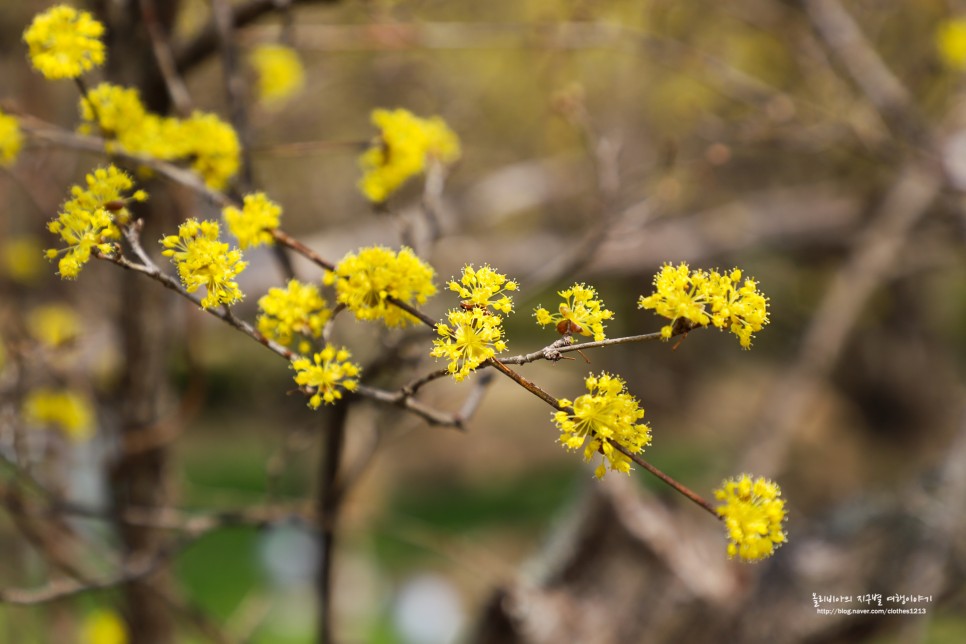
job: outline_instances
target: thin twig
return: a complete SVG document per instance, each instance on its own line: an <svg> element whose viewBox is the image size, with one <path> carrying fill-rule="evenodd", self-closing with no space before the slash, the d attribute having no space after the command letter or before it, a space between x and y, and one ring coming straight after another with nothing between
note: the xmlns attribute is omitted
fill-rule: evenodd
<svg viewBox="0 0 966 644"><path fill-rule="evenodd" d="M693 502L719 520L722 518L711 503L687 487L677 481L650 463L646 461L639 455L631 452L618 443L612 441L611 445L638 465Z"/></svg>
<svg viewBox="0 0 966 644"><path fill-rule="evenodd" d="M281 244L292 249L322 268L331 271L335 270L335 264L325 259L296 239L292 237L280 229L274 229L269 231L276 240Z"/></svg>

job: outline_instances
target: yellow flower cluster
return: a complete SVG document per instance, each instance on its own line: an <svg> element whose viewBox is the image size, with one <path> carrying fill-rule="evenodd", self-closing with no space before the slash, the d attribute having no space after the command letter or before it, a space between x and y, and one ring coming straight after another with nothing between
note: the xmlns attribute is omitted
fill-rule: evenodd
<svg viewBox="0 0 966 644"><path fill-rule="evenodd" d="M241 147L235 130L227 123L214 114L196 111L188 118L180 122L181 139L189 143L176 158L192 158L191 169L201 177L210 188L218 190L223 189L240 168Z"/></svg>
<svg viewBox="0 0 966 644"><path fill-rule="evenodd" d="M99 130L107 138L115 138L124 149L133 152L148 152L144 138L143 125L148 113L141 100L139 92L136 88L128 88L110 83L103 82L91 89L80 99L79 110L82 123L77 130L84 134L97 134Z"/></svg>
<svg viewBox="0 0 966 644"><path fill-rule="evenodd" d="M625 383L621 378L604 373L599 376L590 375L584 382L589 393L572 400L560 399L560 405L573 408L573 412L555 411L553 418L561 432L559 442L569 449L574 450L584 446L584 460L589 462L598 452L603 456L601 463L595 470L595 476L599 479L605 475L607 463L612 471L629 473L632 463L627 456L615 448L615 444L634 454L640 453L651 441L650 426L638 422L644 415L644 410L640 408L637 399L625 391Z"/></svg>
<svg viewBox="0 0 966 644"><path fill-rule="evenodd" d="M675 320L686 319L692 327L712 325L721 329L728 329L738 337L742 347L749 349L753 332L759 331L769 322L766 298L758 291L756 282L752 279L742 279L742 271L735 269L723 274L714 270L710 272L698 269L691 271L685 262L676 267L669 264L664 265L654 279L655 293L646 297L639 297L638 308L649 309L673 321L662 328L662 334L667 340L673 333Z"/></svg>
<svg viewBox="0 0 966 644"><path fill-rule="evenodd" d="M6 114L0 109L0 166L7 167L11 166L16 160L22 147L23 141L23 136L17 117Z"/></svg>
<svg viewBox="0 0 966 644"><path fill-rule="evenodd" d="M267 294L258 300L258 306L261 313L257 322L259 333L287 347L291 346L296 336L303 338L299 345L299 351L304 353L309 351L310 345L307 339L315 339L321 337L324 325L333 315L326 302L315 285L302 283L292 278L285 289L272 287Z"/></svg>
<svg viewBox="0 0 966 644"><path fill-rule="evenodd" d="M71 439L81 441L90 437L94 428L94 412L90 401L85 397L69 390L57 390L42 388L31 391L26 397L23 404L23 416L29 424L40 427L52 427L60 430Z"/></svg>
<svg viewBox="0 0 966 644"><path fill-rule="evenodd" d="M30 335L38 342L50 348L55 348L71 342L77 338L81 331L81 326L79 318L72 308L61 304L48 304L33 309L27 316L27 325Z"/></svg>
<svg viewBox="0 0 966 644"><path fill-rule="evenodd" d="M299 386L306 389L311 395L308 405L317 410L322 403L331 404L342 398L342 390L353 391L358 387L358 376L361 370L358 365L349 361L351 354L344 348L337 349L328 344L321 352L314 354L313 359L299 358L292 362L292 367L296 372L294 379Z"/></svg>
<svg viewBox="0 0 966 644"><path fill-rule="evenodd" d="M86 176L87 189L76 185L71 188L72 199L66 202L56 218L47 224L48 231L59 235L68 247L62 250L50 249L46 251L47 259L53 259L64 252L58 264L59 273L63 279L75 279L94 251L104 255L111 255L114 251L114 241L120 238L119 225L125 225L131 217L126 205L131 200L144 201L148 195L140 189L127 198L125 194L135 186L129 176L112 164L105 168L99 168Z"/></svg>
<svg viewBox="0 0 966 644"><path fill-rule="evenodd" d="M729 537L728 553L731 558L736 556L745 561L754 562L772 555L775 549L788 539L782 527L786 514L779 485L761 476L754 480L747 474L723 481L722 487L714 491L715 498L723 503L717 507L717 513L724 521Z"/></svg>
<svg viewBox="0 0 966 644"><path fill-rule="evenodd" d="M512 311L512 300L510 296L506 295L505 291L514 291L518 289L517 281L507 279L505 275L494 271L489 265L485 265L479 269L474 269L470 264L463 268L460 281L451 280L448 285L450 290L458 293L462 300L464 308L473 306L481 308L491 307L495 310L508 314ZM493 298L502 293L501 297L494 302Z"/></svg>
<svg viewBox="0 0 966 644"><path fill-rule="evenodd" d="M371 115L372 122L380 131L380 137L360 158L360 164L364 172L359 184L360 189L369 200L376 203L383 202L408 179L423 172L430 159L448 165L459 159L461 153L459 139L439 116L423 119L402 108L394 110L376 109Z"/></svg>
<svg viewBox="0 0 966 644"><path fill-rule="evenodd" d="M612 318L615 313L603 307L603 303L597 299L597 294L594 288L581 283L575 283L571 288L557 292L564 300L558 307L558 313L552 313L541 306L536 309L534 314L539 325L544 326L555 324L558 332L569 337L575 333L587 336L593 336L595 343L606 339L603 322Z"/></svg>
<svg viewBox="0 0 966 644"><path fill-rule="evenodd" d="M162 117L147 110L137 90L102 82L80 99L79 108L82 121L79 131L86 134L100 133L113 140L113 144L130 153L141 154L168 161L191 160L193 170L213 189L223 189L240 166L240 144L233 128L214 114L197 111L187 118Z"/></svg>
<svg viewBox="0 0 966 644"><path fill-rule="evenodd" d="M234 249L229 250L229 245L219 240L220 228L217 222L190 219L180 225L178 234L164 237L161 242L166 249L161 253L170 258L177 267L180 278L187 291L193 293L205 285L207 292L200 305L206 309L220 304L229 305L241 300L244 296L234 278L247 267L247 262L243 261L241 251Z"/></svg>
<svg viewBox="0 0 966 644"><path fill-rule="evenodd" d="M101 38L105 27L89 13L66 5L57 5L36 16L22 36L29 49L29 57L34 67L48 79L75 78L105 62L106 50Z"/></svg>
<svg viewBox="0 0 966 644"><path fill-rule="evenodd" d="M415 317L386 301L391 297L407 304L422 304L437 291L433 282L435 272L432 267L420 260L411 249L404 247L397 253L380 245L360 249L358 254L349 253L336 265L335 270L326 272L323 280L326 285L335 285L337 301L347 307L360 320L381 320L389 327L403 326L417 322Z"/></svg>
<svg viewBox="0 0 966 644"><path fill-rule="evenodd" d="M296 94L303 88L305 80L304 70L300 58L293 48L281 45L262 45L255 48L249 56L249 61L255 71L257 79L257 92L259 100L271 107L279 105Z"/></svg>
<svg viewBox="0 0 966 644"><path fill-rule="evenodd" d="M430 356L449 359L448 370L458 383L483 363L506 349L506 343L503 337L502 317L495 312L511 313L513 300L503 292L516 290L517 284L488 266L476 270L468 264L463 269L461 278L458 282L454 280L449 283L449 287L463 298L460 308L450 310L447 315L447 322L437 324L437 332L440 337L435 340ZM502 296L498 300L490 301L498 295Z"/></svg>
<svg viewBox="0 0 966 644"><path fill-rule="evenodd" d="M274 244L274 238L269 231L278 227L282 210L280 206L273 202L262 191L244 196L242 209L232 206L226 207L222 212L230 231L235 235L242 250L264 244L269 245Z"/></svg>
<svg viewBox="0 0 966 644"><path fill-rule="evenodd" d="M941 58L948 67L961 71L966 70L966 18L958 17L941 22L935 36L936 45Z"/></svg>

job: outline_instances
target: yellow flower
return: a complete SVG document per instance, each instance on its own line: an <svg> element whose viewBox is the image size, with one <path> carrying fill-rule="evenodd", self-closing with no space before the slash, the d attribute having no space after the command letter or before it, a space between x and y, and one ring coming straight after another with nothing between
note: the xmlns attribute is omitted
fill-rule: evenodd
<svg viewBox="0 0 966 644"><path fill-rule="evenodd" d="M161 253L170 258L177 267L180 278L188 293L193 293L204 285L207 292L200 305L206 309L220 304L229 305L241 300L244 296L234 278L247 267L240 251L219 240L220 228L217 222L189 219L180 225L178 235L165 236L160 242L166 249Z"/></svg>
<svg viewBox="0 0 966 644"><path fill-rule="evenodd" d="M107 610L96 610L86 615L83 620L81 640L81 644L127 644L129 641L126 627L124 622L115 612Z"/></svg>
<svg viewBox="0 0 966 644"><path fill-rule="evenodd" d="M257 322L259 333L288 347L293 343L295 336L302 336L306 338L321 338L324 325L331 317L332 313L316 285L300 283L297 279L291 279L286 288L271 288L267 294L258 300L258 306L261 312ZM308 346L300 346L299 351L308 351Z"/></svg>
<svg viewBox="0 0 966 644"><path fill-rule="evenodd" d="M584 460L589 462L597 453L602 454L601 464L595 469L595 476L599 479L605 475L607 464L614 471L629 473L632 463L627 456L615 448L615 444L634 454L640 453L651 441L650 426L638 422L644 415L644 410L640 408L637 399L625 391L625 383L621 378L604 373L599 376L589 375L585 382L588 393L572 401L564 398L558 402L563 406L572 408L574 412L558 411L552 416L561 432L559 442L569 449L574 450L584 446Z"/></svg>
<svg viewBox="0 0 966 644"><path fill-rule="evenodd" d="M558 307L558 313L552 313L542 307L536 308L534 314L539 325L544 326L555 324L558 332L562 335L568 335L576 333L586 336L593 336L594 341L598 342L606 339L603 322L612 318L615 313L602 307L603 303L596 299L597 295L595 289L580 283L575 283L571 288L557 293L565 300Z"/></svg>
<svg viewBox="0 0 966 644"><path fill-rule="evenodd" d="M938 51L944 63L951 68L962 71L966 69L966 18L958 17L941 22L936 32L935 40Z"/></svg>
<svg viewBox="0 0 966 644"><path fill-rule="evenodd" d="M19 121L16 117L6 114L0 109L0 166L7 167L13 165L20 152L23 142L23 135L19 125Z"/></svg>
<svg viewBox="0 0 966 644"><path fill-rule="evenodd" d="M482 363L505 350L507 346L503 338L502 317L484 308L472 307L468 309L453 309L448 312L447 323L437 323L437 332L440 337L433 341L434 347L429 355L450 360L447 369L457 382L461 381Z"/></svg>
<svg viewBox="0 0 966 644"><path fill-rule="evenodd" d="M398 253L380 246L360 248L358 254L348 253L336 266L334 271L326 272L324 282L328 285L335 285L338 302L343 304L360 320L381 320L389 327L403 326L418 322L413 316L388 302L387 298L392 297L407 304L422 304L437 291L433 283L435 273L431 266L421 261L410 248L403 247Z"/></svg>
<svg viewBox="0 0 966 644"><path fill-rule="evenodd" d="M253 50L248 58L257 75L258 98L268 106L278 105L299 92L304 87L304 69L296 51L292 48L280 45L261 45Z"/></svg>
<svg viewBox="0 0 966 644"><path fill-rule="evenodd" d="M142 154L168 161L191 160L192 168L211 189L222 190L238 170L240 163L240 144L233 128L214 114L197 111L185 119L163 117L148 111L144 106L137 90L107 83L101 83L80 100L81 124L78 131L87 134L102 134L111 141L108 151L114 144L131 153ZM99 120L95 125L95 115Z"/></svg>
<svg viewBox="0 0 966 644"><path fill-rule="evenodd" d="M94 427L94 412L90 401L85 397L68 390L57 390L42 388L31 391L26 397L23 404L23 414L26 421L32 425L42 427L52 427L60 430L70 438L77 441L87 440L92 434Z"/></svg>
<svg viewBox="0 0 966 644"><path fill-rule="evenodd" d="M505 313L512 312L512 300L504 291L514 291L518 289L518 284L513 280L508 280L506 276L492 269L488 264L477 270L470 265L465 265L459 281L453 280L449 281L449 288L461 297L464 307L474 306L484 308L491 307L495 310ZM493 302L493 298L502 293L501 297Z"/></svg>
<svg viewBox="0 0 966 644"><path fill-rule="evenodd" d="M197 111L180 123L180 137L186 146L177 157L193 158L192 168L205 182L208 187L217 190L225 188L240 166L240 158L241 148L237 135L232 127L214 114Z"/></svg>
<svg viewBox="0 0 966 644"><path fill-rule="evenodd" d="M40 274L44 265L43 262L44 250L37 238L31 235L11 237L0 244L0 264L4 273L12 280L24 284L34 281Z"/></svg>
<svg viewBox="0 0 966 644"><path fill-rule="evenodd" d="M359 365L348 361L351 355L345 348L337 349L328 344L320 353L316 353L311 361L307 358L299 358L293 361L291 366L297 372L293 380L311 395L308 405L317 410L322 403L331 404L342 398L342 390L354 391L358 386Z"/></svg>
<svg viewBox="0 0 966 644"><path fill-rule="evenodd" d="M238 238L239 246L242 250L263 244L270 245L274 244L274 239L269 231L278 227L282 209L262 192L258 192L244 197L242 210L232 206L226 207L222 212L230 231Z"/></svg>
<svg viewBox="0 0 966 644"><path fill-rule="evenodd" d="M67 246L64 250L50 249L45 252L49 260L63 254L58 264L59 273L63 279L75 279L93 251L110 256L115 250L114 241L120 238L119 226L129 222L130 214L126 207L130 200L143 201L148 197L144 191L136 191L129 197L124 195L134 187L131 178L112 164L105 168L99 168L86 176L87 189L76 185L71 188L72 199L66 202L57 217L47 225L49 231L60 236Z"/></svg>
<svg viewBox="0 0 966 644"><path fill-rule="evenodd" d="M788 539L782 527L786 514L779 485L761 476L754 480L747 473L724 481L721 488L714 490L715 498L723 503L717 507L717 513L724 521L730 541L728 545L729 558L738 557L745 561L754 562L772 555L777 548Z"/></svg>
<svg viewBox="0 0 966 644"><path fill-rule="evenodd" d="M674 321L681 319L686 320L692 326L703 326L712 325L721 329L729 329L738 337L742 347L749 349L753 333L759 331L768 323L767 300L757 289L757 283L751 279L742 279L742 271L735 269L723 274L716 271L690 270L685 262L676 267L669 264L664 265L654 279L655 292L649 296L639 298L638 308L649 309L673 321L660 330L666 339L673 335Z"/></svg>
<svg viewBox="0 0 966 644"><path fill-rule="evenodd" d="M360 190L371 202L382 203L408 179L425 171L428 160L432 159L444 164L451 164L460 158L460 146L458 138L439 117L422 119L403 109L392 110L375 109L371 117L373 124L380 129L380 138L359 158L364 174L359 183Z"/></svg>
<svg viewBox="0 0 966 644"><path fill-rule="evenodd" d="M72 308L61 304L50 304L35 308L27 316L27 325L30 335L40 343L48 347L54 348L73 341L81 332L80 320Z"/></svg>
<svg viewBox="0 0 966 644"><path fill-rule="evenodd" d="M79 111L82 122L77 131L85 134L102 134L106 137L116 139L127 150L133 152L142 152L141 146L135 142L139 140L144 121L148 113L141 100L139 92L136 88L128 88L104 82L91 89L79 102Z"/></svg>
<svg viewBox="0 0 966 644"><path fill-rule="evenodd" d="M34 67L48 79L75 78L105 62L105 47L100 39L104 32L104 26L85 11L79 11L67 5L57 5L36 16L23 34L23 38L29 48L29 57Z"/></svg>

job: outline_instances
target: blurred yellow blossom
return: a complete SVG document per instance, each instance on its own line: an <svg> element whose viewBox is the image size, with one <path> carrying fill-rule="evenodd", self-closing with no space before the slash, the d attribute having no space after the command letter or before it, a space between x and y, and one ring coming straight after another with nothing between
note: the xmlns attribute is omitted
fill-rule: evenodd
<svg viewBox="0 0 966 644"><path fill-rule="evenodd" d="M83 134L103 135L108 138L116 139L127 151L140 152L144 151L136 142L148 113L141 100L138 90L104 82L91 89L79 102L79 111L82 122L78 127L78 131Z"/></svg>
<svg viewBox="0 0 966 644"><path fill-rule="evenodd" d="M196 111L188 118L182 121L180 125L181 139L187 142L187 147L177 156L193 158L192 168L205 182L208 187L217 190L224 189L240 167L241 148L237 135L231 125L223 121L215 114Z"/></svg>
<svg viewBox="0 0 966 644"><path fill-rule="evenodd" d="M14 116L6 114L0 109L0 166L7 167L11 166L16 160L19 155L23 142L23 135L19 124L19 120Z"/></svg>
<svg viewBox="0 0 966 644"><path fill-rule="evenodd" d="M48 249L45 254L51 260L63 254L58 264L59 274L64 279L75 279L94 251L110 256L115 250L114 243L121 237L118 225L126 223L131 218L127 206L130 200L143 201L148 195L142 190L135 191L130 197L124 195L135 186L129 176L112 164L105 168L99 168L86 176L87 189L76 185L71 188L72 199L66 202L57 217L48 224L49 231L60 236L67 245L66 249Z"/></svg>
<svg viewBox="0 0 966 644"><path fill-rule="evenodd" d="M12 280L24 284L34 281L42 272L44 265L43 259L44 255L44 250L37 238L32 235L19 235L4 240L0 246L0 265L3 273Z"/></svg>
<svg viewBox="0 0 966 644"><path fill-rule="evenodd" d="M206 309L222 304L229 305L241 300L244 296L235 279L247 266L247 262L243 261L241 251L229 248L229 244L219 241L220 227L217 222L189 219L179 226L178 234L164 237L161 242L165 249L162 254L170 258L176 266L183 285L188 293L194 293L202 286L206 286L206 295L201 301L201 306Z"/></svg>
<svg viewBox="0 0 966 644"><path fill-rule="evenodd" d="M218 190L223 189L240 166L240 144L233 128L214 114L195 110L188 118L163 117L148 111L144 106L137 89L101 82L80 99L79 108L82 122L77 131L86 134L101 135L108 139L107 149L117 146L130 153L141 154L167 161L189 161L193 171L200 175L208 187Z"/></svg>
<svg viewBox="0 0 966 644"><path fill-rule="evenodd" d="M83 620L81 639L80 644L128 644L129 640L125 623L114 611L106 610L97 610L87 614Z"/></svg>
<svg viewBox="0 0 966 644"><path fill-rule="evenodd" d="M728 554L731 559L736 556L745 561L754 562L772 555L777 547L787 541L787 536L783 529L783 524L786 514L779 485L763 477L753 478L746 473L736 477L724 481L721 487L715 490L714 497L723 503L717 507L717 513L723 519L729 535Z"/></svg>
<svg viewBox="0 0 966 644"><path fill-rule="evenodd" d="M107 52L101 38L105 27L86 11L80 11L68 5L56 5L37 15L23 34L23 39L29 48L29 57L34 67L48 79L74 78L104 63Z"/></svg>
<svg viewBox="0 0 966 644"><path fill-rule="evenodd" d="M223 211L223 215L230 230L238 240L240 249L244 250L249 247L274 244L274 239L270 231L278 227L281 214L281 207L272 201L262 191L244 196L242 209L232 206L226 207Z"/></svg>
<svg viewBox="0 0 966 644"><path fill-rule="evenodd" d="M603 460L595 470L595 476L599 479L605 475L608 463L612 471L630 473L631 460L613 445L619 445L632 454L638 454L651 442L650 427L646 424L637 422L645 415L636 398L625 391L625 383L621 378L604 373L598 376L590 375L584 382L589 393L580 396L574 400L560 399L559 404L565 407L571 407L573 411L556 411L553 418L561 433L559 440L566 448L573 450L583 447L584 460L589 462L599 452Z"/></svg>
<svg viewBox="0 0 966 644"><path fill-rule="evenodd" d="M381 246L362 247L357 253L349 253L335 266L335 270L326 272L324 282L328 285L335 285L338 302L345 305L360 320L381 320L389 327L403 326L417 322L416 318L387 301L391 297L407 304L422 304L437 291L433 281L436 272L410 249L404 246L398 253Z"/></svg>
<svg viewBox="0 0 966 644"><path fill-rule="evenodd" d="M444 164L450 164L459 159L461 153L459 139L440 117L423 119L402 108L394 110L377 109L372 112L372 122L380 131L380 137L360 158L360 164L364 172L359 184L360 189L370 201L378 203L383 202L408 179L423 172L429 159L433 159Z"/></svg>
<svg viewBox="0 0 966 644"><path fill-rule="evenodd" d="M300 59L296 51L290 47L274 44L256 46L249 56L249 60L256 73L257 79L257 92L259 100L269 106L276 106L298 93L304 86L304 70Z"/></svg>
<svg viewBox="0 0 966 644"><path fill-rule="evenodd" d="M29 333L35 340L48 347L54 348L75 340L82 330L79 318L71 307L61 304L47 304L35 308L28 313L26 320Z"/></svg>
<svg viewBox="0 0 966 644"><path fill-rule="evenodd" d="M322 403L333 404L342 397L342 390L354 391L358 385L359 366L349 361L351 354L344 348L337 349L329 344L320 353L315 353L312 360L303 357L293 361L291 366L296 372L294 379L297 384L311 394L308 405L316 410Z"/></svg>
<svg viewBox="0 0 966 644"><path fill-rule="evenodd" d="M937 49L943 62L951 68L962 71L966 69L966 18L958 17L943 21L939 25L935 36Z"/></svg>
<svg viewBox="0 0 966 644"><path fill-rule="evenodd" d="M87 440L92 434L94 429L94 411L91 402L84 396L69 390L59 390L44 388L39 388L28 393L23 404L23 414L26 422L37 427L50 427L62 431L67 437L77 441Z"/></svg>
<svg viewBox="0 0 966 644"><path fill-rule="evenodd" d="M595 342L599 342L606 338L603 322L612 318L613 312L604 308L602 303L597 298L597 294L594 288L577 282L571 288L557 292L565 301L559 304L557 313L552 313L541 306L536 309L534 314L539 325L544 326L555 324L557 330L562 336L577 333L586 336L593 336Z"/></svg>

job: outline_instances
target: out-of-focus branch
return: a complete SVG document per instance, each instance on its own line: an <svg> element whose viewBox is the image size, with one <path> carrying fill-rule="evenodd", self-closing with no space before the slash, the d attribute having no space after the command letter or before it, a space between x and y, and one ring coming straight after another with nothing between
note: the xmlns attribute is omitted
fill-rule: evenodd
<svg viewBox="0 0 966 644"><path fill-rule="evenodd" d="M23 129L34 139L67 148L89 152L123 160L133 164L146 166L168 179L193 191L220 206L239 205L236 200L221 192L208 187L197 174L180 166L145 155L134 154L120 150L112 150L109 154L105 148L107 141L103 138L78 134L49 124L29 115L20 115Z"/></svg>
<svg viewBox="0 0 966 644"><path fill-rule="evenodd" d="M242 192L249 192L254 184L251 155L251 135L248 118L246 95L246 84L240 67L238 42L234 36L236 24L234 6L227 0L212 0L211 4L214 23L217 32L221 63L231 122L239 138L241 146L241 166L239 180Z"/></svg>
<svg viewBox="0 0 966 644"><path fill-rule="evenodd" d="M888 276L912 229L927 213L943 186L942 171L933 164L915 160L908 163L885 198L876 217L860 237L849 258L834 277L803 338L797 359L778 383L770 396L760 425L752 438L744 460L744 469L768 474L783 469L791 437L806 415L815 397L820 381L831 372L854 329L859 316L871 296Z"/></svg>
<svg viewBox="0 0 966 644"><path fill-rule="evenodd" d="M192 102L186 86L177 69L167 34L157 15L156 0L139 0L139 6L157 64L175 110L183 116L187 116L192 111Z"/></svg>
<svg viewBox="0 0 966 644"><path fill-rule="evenodd" d="M929 143L923 140L928 132L905 87L888 68L867 40L851 16L837 0L802 0L803 7L821 41L825 44L886 123L915 143Z"/></svg>
<svg viewBox="0 0 966 644"><path fill-rule="evenodd" d="M319 460L318 488L316 494L317 527L320 543L320 559L316 577L317 613L319 642L332 642L334 630L333 623L333 570L336 530L344 496L344 481L340 479L340 465L344 448L346 428L350 404L341 404L331 410L324 416L322 453Z"/></svg>
<svg viewBox="0 0 966 644"><path fill-rule="evenodd" d="M219 43L219 35L217 21L214 17L182 48L175 53L176 66L179 73L183 74L201 62L217 50ZM233 28L240 28L252 23L270 13L279 10L280 4L277 0L247 0L233 7L232 24ZM291 0L291 4L297 5L304 4L335 4L340 0Z"/></svg>

